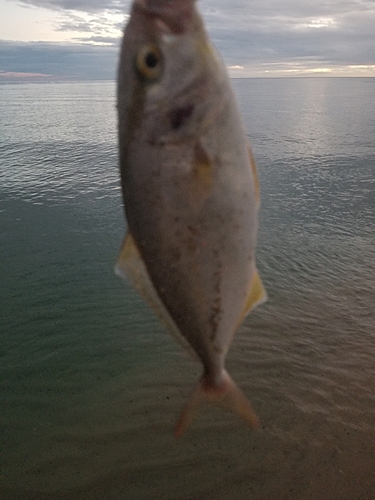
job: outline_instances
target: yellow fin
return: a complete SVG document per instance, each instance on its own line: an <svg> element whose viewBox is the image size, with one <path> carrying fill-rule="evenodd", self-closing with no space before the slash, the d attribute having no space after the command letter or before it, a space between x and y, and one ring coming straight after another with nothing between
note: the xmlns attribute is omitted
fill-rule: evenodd
<svg viewBox="0 0 375 500"><path fill-rule="evenodd" d="M205 192L211 188L213 179L212 178L212 172L213 166L211 161L202 145L198 141L195 146L194 152L194 156L193 171L196 181L197 185L196 187L202 191Z"/></svg>
<svg viewBox="0 0 375 500"><path fill-rule="evenodd" d="M150 305L157 316L175 339L196 359L196 355L191 346L183 336L160 299L158 294L152 283L145 265L130 231L126 237L121 248L119 257L115 266L115 274L123 278L128 278L131 283L145 301Z"/></svg>
<svg viewBox="0 0 375 500"><path fill-rule="evenodd" d="M255 269L248 292L244 308L239 320L238 325L239 326L252 309L261 304L267 300L267 294L263 285L260 277L256 268Z"/></svg>

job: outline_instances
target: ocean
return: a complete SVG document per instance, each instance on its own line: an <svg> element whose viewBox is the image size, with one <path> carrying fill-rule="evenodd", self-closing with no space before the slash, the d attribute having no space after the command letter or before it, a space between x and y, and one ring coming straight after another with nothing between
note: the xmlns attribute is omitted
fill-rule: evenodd
<svg viewBox="0 0 375 500"><path fill-rule="evenodd" d="M227 359L228 371L249 397L262 423L257 431L250 430L235 416L213 407L199 415L185 436L177 442L172 437L174 422L201 373L201 367L177 346L132 288L112 273L126 228L119 184L115 98L115 82L8 83L0 86L0 267L1 499L256 500L375 500L374 413L375 409L375 78L290 78L233 80L258 167L262 198L257 263L270 300L255 310L238 330Z"/></svg>

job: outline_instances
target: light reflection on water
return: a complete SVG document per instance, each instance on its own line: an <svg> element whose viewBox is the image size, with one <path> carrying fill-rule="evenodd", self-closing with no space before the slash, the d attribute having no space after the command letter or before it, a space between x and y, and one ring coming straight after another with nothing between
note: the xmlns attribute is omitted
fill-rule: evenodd
<svg viewBox="0 0 375 500"><path fill-rule="evenodd" d="M173 343L134 292L111 272L125 230L117 170L116 124L113 83L20 85L2 86L0 147L1 285L1 375L3 400L1 416L4 447L3 498L39 498L48 493L60 498L230 498L349 498L354 487L347 478L343 494L341 469L349 476L359 463L367 498L372 498L370 437L373 427L375 369L374 316L375 233L374 206L374 118L370 104L374 102L374 79L248 80L234 82L257 160L262 190L258 262L270 299L241 326L228 358L228 370L249 395L263 425L259 433L251 433L230 415L214 410L200 417L186 439L177 445L170 438L174 420L201 370ZM313 480L323 476L321 490ZM330 468L323 460L331 456Z"/></svg>

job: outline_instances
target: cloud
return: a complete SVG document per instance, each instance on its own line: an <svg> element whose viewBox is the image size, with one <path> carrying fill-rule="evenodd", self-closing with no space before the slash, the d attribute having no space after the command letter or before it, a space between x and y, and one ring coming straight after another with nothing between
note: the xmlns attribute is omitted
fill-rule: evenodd
<svg viewBox="0 0 375 500"><path fill-rule="evenodd" d="M92 23L85 21L81 19L80 20L74 19L68 19L70 20L63 21L55 25L55 31L74 32L78 32L82 33L86 32L90 32L94 30Z"/></svg>
<svg viewBox="0 0 375 500"><path fill-rule="evenodd" d="M44 80L49 79L53 76L51 75L41 73L13 72L4 72L0 71L0 82L6 80Z"/></svg>
<svg viewBox="0 0 375 500"><path fill-rule="evenodd" d="M58 10L65 10L87 12L89 13L107 10L113 10L126 13L129 9L130 1L114 0L21 0L21 4L35 6L47 9Z"/></svg>
<svg viewBox="0 0 375 500"><path fill-rule="evenodd" d="M119 18L112 13L105 11L96 15L79 15L75 13L66 13L55 29L66 31L104 31L108 29L115 29L119 31L119 36L124 24L126 16L123 14L119 15Z"/></svg>
<svg viewBox="0 0 375 500"><path fill-rule="evenodd" d="M81 15L74 13L64 13L63 17L58 19L60 20L55 23L55 31L74 33L80 33L81 37L73 37L73 39L85 41L95 41L99 43L100 38L104 40L107 39L106 43L114 43L121 37L124 24L124 15L118 16L109 13L107 11L96 15ZM83 37L84 34L90 34L90 37ZM110 38L113 41L109 42Z"/></svg>
<svg viewBox="0 0 375 500"><path fill-rule="evenodd" d="M5 73L38 73L46 75L52 75L57 78L86 79L114 79L116 75L117 64L119 48L115 46L100 46L81 44L60 44L36 42L29 43L25 42L10 42L0 41L0 51L2 55L0 72Z"/></svg>
<svg viewBox="0 0 375 500"><path fill-rule="evenodd" d="M374 75L375 55L374 44L375 2L367 0L316 0L312 2L302 2L298 0L220 0L198 0L198 6L204 17L209 34L233 73L247 75L278 74L277 72L288 74L305 74L342 73L344 66L355 72L355 67L363 75L367 70ZM23 5L32 6L58 11L54 28L56 32L64 33L77 45L30 44L29 48L20 45L13 47L13 64L19 69L10 69L4 66L3 57L0 69L4 71L24 71L21 61L31 70L31 60L38 64L33 71L51 74L56 72L84 77L96 74L97 78L112 77L115 73L116 52L125 18L130 8L131 0L20 0ZM78 58L82 58L82 71L79 67ZM10 65L9 46L6 61ZM57 57L61 64L56 66ZM27 51L29 59L23 56Z"/></svg>
<svg viewBox="0 0 375 500"><path fill-rule="evenodd" d="M215 44L223 54L230 65L246 65L258 63L277 63L301 62L319 65L364 64L371 65L375 63L375 52L373 48L373 32L375 24L375 3L363 0L351 1L319 1L306 3L292 0L286 1L266 0L249 2L238 0L231 4L223 0L208 0L202 3L203 11L208 29Z"/></svg>
<svg viewBox="0 0 375 500"><path fill-rule="evenodd" d="M76 38L77 41L83 43L95 44L102 45L117 46L118 44L119 38L110 37L106 36L89 36L91 37L86 37Z"/></svg>

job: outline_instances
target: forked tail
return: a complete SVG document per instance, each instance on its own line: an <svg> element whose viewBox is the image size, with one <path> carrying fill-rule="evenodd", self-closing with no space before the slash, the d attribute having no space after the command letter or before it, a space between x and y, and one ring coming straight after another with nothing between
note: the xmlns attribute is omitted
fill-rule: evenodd
<svg viewBox="0 0 375 500"><path fill-rule="evenodd" d="M259 424L258 418L251 406L246 396L241 389L237 386L228 373L224 370L222 383L218 386L214 385L208 377L204 375L194 390L185 406L184 407L176 424L174 432L174 436L178 438L186 431L193 420L199 409L199 407L208 402L219 406L235 413L239 416L249 425L253 428L257 428Z"/></svg>

